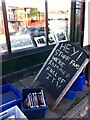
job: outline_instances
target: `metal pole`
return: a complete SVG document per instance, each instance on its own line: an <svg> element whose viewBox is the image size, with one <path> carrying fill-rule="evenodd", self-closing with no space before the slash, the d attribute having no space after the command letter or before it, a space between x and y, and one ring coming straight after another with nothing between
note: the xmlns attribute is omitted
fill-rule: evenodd
<svg viewBox="0 0 90 120"><path fill-rule="evenodd" d="M46 31L45 31L46 43L47 47L49 45L48 42L48 4L47 0L45 0L45 25Z"/></svg>
<svg viewBox="0 0 90 120"><path fill-rule="evenodd" d="M76 2L74 1L72 1L71 4L71 13L70 26L70 40L71 42L75 42L75 24L76 18L75 13L76 15L76 8L75 10L76 6Z"/></svg>
<svg viewBox="0 0 90 120"><path fill-rule="evenodd" d="M6 7L5 0L1 0L2 4L2 9L4 22L5 32L6 37L6 41L7 45L8 53L11 53L11 46L9 33L8 24L7 15L6 11Z"/></svg>
<svg viewBox="0 0 90 120"><path fill-rule="evenodd" d="M80 20L80 38L79 43L81 47L83 47L83 43L84 35L84 27L85 15L85 2L82 1L81 3L81 7Z"/></svg>

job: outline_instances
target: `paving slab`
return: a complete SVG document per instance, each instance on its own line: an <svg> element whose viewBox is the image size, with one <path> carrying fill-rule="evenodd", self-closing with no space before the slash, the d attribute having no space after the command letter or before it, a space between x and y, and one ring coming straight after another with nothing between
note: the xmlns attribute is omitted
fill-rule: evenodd
<svg viewBox="0 0 90 120"><path fill-rule="evenodd" d="M26 87L21 84L19 83L21 82L16 82L12 84L14 85L13 86L18 89L18 90L20 93L22 89Z"/></svg>
<svg viewBox="0 0 90 120"><path fill-rule="evenodd" d="M37 75L32 75L34 76L31 76L27 78L25 78L19 81L21 84L27 88L33 87L31 86L33 82L33 81L36 76ZM34 87L40 86L41 85L39 81L36 81L34 85Z"/></svg>

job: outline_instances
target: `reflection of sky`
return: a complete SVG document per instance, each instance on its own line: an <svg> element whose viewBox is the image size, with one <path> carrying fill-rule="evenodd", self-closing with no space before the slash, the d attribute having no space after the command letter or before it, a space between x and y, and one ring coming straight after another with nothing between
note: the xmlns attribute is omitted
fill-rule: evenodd
<svg viewBox="0 0 90 120"><path fill-rule="evenodd" d="M71 0L55 0L55 2L53 1L52 3L52 0L48 0L48 9L49 11L54 10L56 11L61 10L65 10L65 11L69 9L70 9L70 4Z"/></svg>
<svg viewBox="0 0 90 120"><path fill-rule="evenodd" d="M58 31L66 29L65 28L65 21L63 20L56 20L52 21L49 21L49 25L51 29L55 32Z"/></svg>
<svg viewBox="0 0 90 120"><path fill-rule="evenodd" d="M38 8L42 11L45 11L45 5L44 0L25 0L27 1L23 0L6 0L6 5L9 6L22 7L20 8L27 7L25 8L29 7L33 7ZM44 7L41 7L42 6Z"/></svg>
<svg viewBox="0 0 90 120"><path fill-rule="evenodd" d="M45 10L45 2L44 4L45 0L25 0L27 1L23 0L6 0L6 4L9 6L23 7L35 7L39 8L39 10L44 12ZM70 8L70 1L72 0L62 0L64 1L60 0L55 0L55 2L52 0L47 0L48 2L48 3L49 8L47 9L51 11L52 10L58 11L56 10L66 10Z"/></svg>

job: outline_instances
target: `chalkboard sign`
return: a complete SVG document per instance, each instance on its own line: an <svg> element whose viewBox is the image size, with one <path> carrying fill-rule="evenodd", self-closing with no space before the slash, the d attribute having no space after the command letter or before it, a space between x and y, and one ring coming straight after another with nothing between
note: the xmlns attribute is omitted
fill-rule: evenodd
<svg viewBox="0 0 90 120"><path fill-rule="evenodd" d="M45 87L49 90L55 99L56 100L61 94L61 98L63 98L63 97L73 83L82 71L84 67L85 67L88 62L88 59L86 53L79 47L69 41L64 41L66 42L59 42L55 47L51 53L41 69L36 77L34 81L39 80L43 85Z"/></svg>

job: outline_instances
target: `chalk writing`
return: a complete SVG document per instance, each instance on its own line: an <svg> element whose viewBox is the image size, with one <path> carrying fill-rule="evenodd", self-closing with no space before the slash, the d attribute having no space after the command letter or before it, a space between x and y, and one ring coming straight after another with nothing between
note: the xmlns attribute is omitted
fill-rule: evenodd
<svg viewBox="0 0 90 120"><path fill-rule="evenodd" d="M66 73L66 71L61 68L60 67L59 72L63 75L67 74Z"/></svg>
<svg viewBox="0 0 90 120"><path fill-rule="evenodd" d="M83 52L81 52L73 46L72 48L71 44L67 44L61 43L60 47L57 49L56 50L54 54L52 56L49 62L48 63L47 67L46 68L47 73L46 78L47 79L50 81L51 81L52 85L54 83L56 88L58 89L62 87L63 84L65 84L67 78L68 80L71 76L69 72L71 72L66 70L68 69L65 69L65 66L68 64L77 70L81 67L80 66L78 62L76 61L80 60L80 59L83 54ZM60 74L61 76L58 75Z"/></svg>
<svg viewBox="0 0 90 120"><path fill-rule="evenodd" d="M52 61L53 60L58 64L60 65L58 66L64 67L65 63L61 61L58 57L52 57Z"/></svg>
<svg viewBox="0 0 90 120"><path fill-rule="evenodd" d="M51 73L47 73L46 79L47 78L49 81L50 79L52 84L53 82L58 90L61 86L62 88L62 85L67 81L61 77L57 77L57 80L54 75L53 77Z"/></svg>
<svg viewBox="0 0 90 120"><path fill-rule="evenodd" d="M61 51L60 51L58 48L53 56L54 58L54 56L58 56L59 57L60 56L63 60L68 61L71 59L70 57L66 55Z"/></svg>
<svg viewBox="0 0 90 120"><path fill-rule="evenodd" d="M48 71L54 76L57 77L57 72L52 68L48 66L46 69Z"/></svg>
<svg viewBox="0 0 90 120"><path fill-rule="evenodd" d="M71 65L77 69L81 68L80 67L80 65L76 63L76 61L75 60L71 60L70 65Z"/></svg>
<svg viewBox="0 0 90 120"><path fill-rule="evenodd" d="M56 84L56 88L59 89L62 85L63 84L67 81L61 77L58 77Z"/></svg>
<svg viewBox="0 0 90 120"><path fill-rule="evenodd" d="M70 55L73 56L79 52L79 50L77 50L76 52L75 47L73 47L73 53Z"/></svg>
<svg viewBox="0 0 90 120"><path fill-rule="evenodd" d="M51 61L47 64L49 65L53 66L52 67L57 69L58 70L60 66L56 64L55 63L53 60L49 60Z"/></svg>
<svg viewBox="0 0 90 120"><path fill-rule="evenodd" d="M82 55L83 53L82 51L78 57L77 58L76 60L77 62Z"/></svg>
<svg viewBox="0 0 90 120"><path fill-rule="evenodd" d="M71 49L71 44L69 44L61 43L61 45L59 49L65 51L63 52L69 53L69 52Z"/></svg>
<svg viewBox="0 0 90 120"><path fill-rule="evenodd" d="M63 50L65 52L70 54L70 56L75 56L76 54L77 58L76 58L76 61L78 61L82 55L83 56L83 52L80 52L80 50L78 49L75 46L72 46L71 44L67 44L67 43L65 44L64 43L61 43L61 46L60 46L59 50L56 51L56 54L57 54L57 51L59 52L59 50ZM62 52L60 51L59 56ZM69 57L68 59L70 59ZM71 53L71 54L70 53Z"/></svg>

